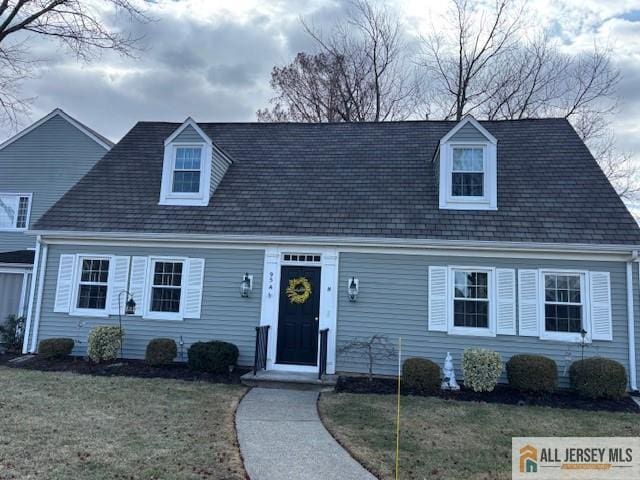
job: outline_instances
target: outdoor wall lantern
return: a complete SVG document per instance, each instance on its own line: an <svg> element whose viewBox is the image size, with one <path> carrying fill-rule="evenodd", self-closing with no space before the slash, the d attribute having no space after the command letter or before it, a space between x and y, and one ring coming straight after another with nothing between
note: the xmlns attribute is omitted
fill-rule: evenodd
<svg viewBox="0 0 640 480"><path fill-rule="evenodd" d="M356 277L351 277L348 281L348 295L349 299L351 302L355 302L359 291L359 281Z"/></svg>
<svg viewBox="0 0 640 480"><path fill-rule="evenodd" d="M120 333L121 338L120 345L120 357L123 358L123 341L122 320L121 315L122 309L121 304L122 297L123 293L127 299L125 306L124 315L135 315L136 302L135 302L132 294L126 290L122 290L118 295L118 317Z"/></svg>
<svg viewBox="0 0 640 480"><path fill-rule="evenodd" d="M240 286L241 296L245 298L249 296L252 290L253 276L248 274L249 273L245 273L242 281Z"/></svg>

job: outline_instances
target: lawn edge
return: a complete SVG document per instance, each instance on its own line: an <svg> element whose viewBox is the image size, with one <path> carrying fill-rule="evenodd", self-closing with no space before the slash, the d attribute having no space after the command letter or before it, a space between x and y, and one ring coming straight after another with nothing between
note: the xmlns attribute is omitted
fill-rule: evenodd
<svg viewBox="0 0 640 480"><path fill-rule="evenodd" d="M382 474L378 472L373 468L363 462L359 455L358 455L348 446L343 443L336 435L329 426L327 421L324 417L320 408L320 404L321 398L326 392L320 392L316 400L316 408L318 416L322 424L325 429L338 444L350 455L352 459L358 463L373 476L378 479L382 478ZM336 394L339 392L331 392Z"/></svg>
<svg viewBox="0 0 640 480"><path fill-rule="evenodd" d="M247 387L243 385L245 388L244 392L237 401L232 414L233 422L233 433L235 445L237 447L242 464L242 467L244 472L245 480L251 480L245 467L245 462L244 457L242 453L242 449L240 447L237 429L237 412L240 404L246 395L251 391L253 387Z"/></svg>

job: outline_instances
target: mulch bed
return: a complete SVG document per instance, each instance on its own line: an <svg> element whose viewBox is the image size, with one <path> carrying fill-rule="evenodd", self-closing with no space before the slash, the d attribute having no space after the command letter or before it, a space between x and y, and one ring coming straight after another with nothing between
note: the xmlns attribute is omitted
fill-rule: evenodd
<svg viewBox="0 0 640 480"><path fill-rule="evenodd" d="M442 398L448 400L468 401L528 406L539 406L596 411L631 412L640 413L640 407L629 397L619 400L592 400L581 397L569 390L559 390L551 394L543 394L539 395L523 393L515 390L506 385L499 385L491 392L478 393L462 387L460 391L439 391L431 396ZM339 376L335 391L348 393L363 394L373 393L378 394L395 394L397 390L397 380L390 378L375 378L370 382L367 377L359 377ZM402 388L402 395L413 395L416 393Z"/></svg>
<svg viewBox="0 0 640 480"><path fill-rule="evenodd" d="M14 357L8 356L0 356L0 364L12 368L17 368L31 370L59 372L67 372L100 376L127 376L143 378L160 378L190 381L202 381L214 383L222 383L239 384L241 376L250 370L246 368L237 367L229 374L213 374L191 370L186 363L174 363L163 366L151 366L142 360L118 360L97 364L81 357L70 357L63 359L48 359L38 356L19 363L13 363L7 362Z"/></svg>

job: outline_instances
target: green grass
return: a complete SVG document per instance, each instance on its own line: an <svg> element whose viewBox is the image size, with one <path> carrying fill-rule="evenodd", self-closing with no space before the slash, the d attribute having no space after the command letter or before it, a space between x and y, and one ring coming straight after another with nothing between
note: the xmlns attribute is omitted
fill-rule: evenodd
<svg viewBox="0 0 640 480"><path fill-rule="evenodd" d="M241 386L122 377L105 378L65 373L48 373L0 367L0 479L58 479L81 478L85 480L110 479L244 479L245 475L235 436L233 421L234 410L245 389Z"/></svg>
<svg viewBox="0 0 640 480"><path fill-rule="evenodd" d="M631 413L594 412L540 407L527 407L454 401L423 397L402 397L400 479L511 479L511 436L640 436L640 415ZM323 393L319 403L319 409L324 423L336 438L364 465L381 478L394 479L396 398L392 395L364 395Z"/></svg>

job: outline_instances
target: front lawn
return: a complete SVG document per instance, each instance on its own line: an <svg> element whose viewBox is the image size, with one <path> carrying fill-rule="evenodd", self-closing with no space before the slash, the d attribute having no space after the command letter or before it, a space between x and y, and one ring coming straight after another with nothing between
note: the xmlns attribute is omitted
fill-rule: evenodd
<svg viewBox="0 0 640 480"><path fill-rule="evenodd" d="M242 386L176 381L172 380L117 377L104 378L66 373L50 373L0 367L0 478L36 478L57 479L80 478L84 480L109 479L244 479L245 475L235 436L233 421L234 410L245 390Z"/></svg>
<svg viewBox="0 0 640 480"><path fill-rule="evenodd" d="M507 479L511 478L511 436L640 436L640 415L636 413L595 412L541 407L504 405L444 400L432 397L402 397L400 479ZM392 395L367 395L339 393L323 393L318 404L323 422L336 438L364 465L381 478L388 479L394 478L396 397Z"/></svg>

